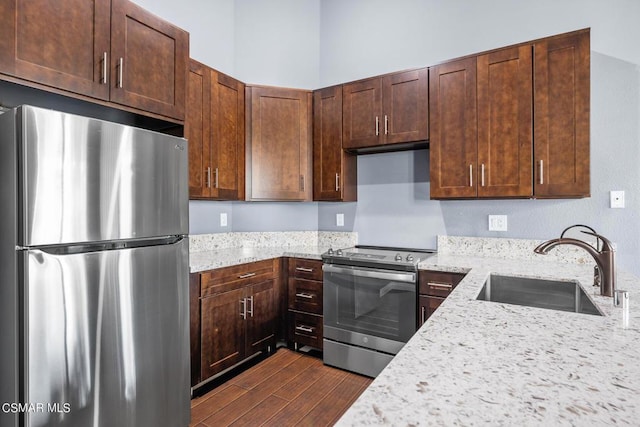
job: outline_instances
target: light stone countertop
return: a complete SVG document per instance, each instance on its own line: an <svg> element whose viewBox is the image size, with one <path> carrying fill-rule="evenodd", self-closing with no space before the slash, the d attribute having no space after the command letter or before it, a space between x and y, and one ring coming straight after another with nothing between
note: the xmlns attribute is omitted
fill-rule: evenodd
<svg viewBox="0 0 640 427"><path fill-rule="evenodd" d="M321 254L328 250L330 246L297 246L288 247L270 247L228 248L190 253L189 257L190 271L192 273L224 267L280 257L294 257L321 260Z"/></svg>
<svg viewBox="0 0 640 427"><path fill-rule="evenodd" d="M622 327L622 309L612 307L612 298L597 296L598 288L592 287L593 267L589 265L438 254L421 263L419 268L468 273L450 295L338 422L339 426L388 425L407 426L412 425L569 426L640 425L640 278L619 271L617 288L630 291L630 317L628 329ZM605 315L604 317L475 300L490 273L553 279L577 280Z"/></svg>

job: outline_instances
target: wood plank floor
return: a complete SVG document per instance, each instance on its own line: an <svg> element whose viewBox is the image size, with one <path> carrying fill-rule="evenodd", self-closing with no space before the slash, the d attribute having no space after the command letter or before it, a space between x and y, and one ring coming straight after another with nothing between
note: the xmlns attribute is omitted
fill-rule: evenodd
<svg viewBox="0 0 640 427"><path fill-rule="evenodd" d="M369 378L325 366L320 359L282 348L273 355L204 395L191 401L191 427L247 426L332 426L371 382Z"/></svg>

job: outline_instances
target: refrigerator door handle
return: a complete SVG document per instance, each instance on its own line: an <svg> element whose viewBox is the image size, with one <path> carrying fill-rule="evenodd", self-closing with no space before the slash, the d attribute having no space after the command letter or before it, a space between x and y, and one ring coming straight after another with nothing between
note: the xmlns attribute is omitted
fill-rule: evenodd
<svg viewBox="0 0 640 427"><path fill-rule="evenodd" d="M140 248L150 246L172 245L180 242L187 237L178 235L176 236L166 236L148 239L95 242L85 243L70 245L55 245L30 247L20 246L16 246L16 250L37 250L54 255L67 255L83 253L97 252L126 249Z"/></svg>

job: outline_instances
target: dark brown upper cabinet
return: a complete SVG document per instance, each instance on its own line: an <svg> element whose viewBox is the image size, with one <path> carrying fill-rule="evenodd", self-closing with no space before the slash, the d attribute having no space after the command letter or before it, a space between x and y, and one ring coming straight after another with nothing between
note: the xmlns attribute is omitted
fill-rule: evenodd
<svg viewBox="0 0 640 427"><path fill-rule="evenodd" d="M246 118L247 122L246 153L246 200L311 201L312 197L312 92L303 90L260 86L246 86Z"/></svg>
<svg viewBox="0 0 640 427"><path fill-rule="evenodd" d="M184 120L184 109L189 37L188 33L160 19L127 0L72 0L61 2L37 0L8 0L0 2L0 72L3 78L50 91L105 104L133 111L180 121Z"/></svg>
<svg viewBox="0 0 640 427"><path fill-rule="evenodd" d="M532 170L531 166L532 136L532 47L528 45L518 47L503 49L477 57L478 153L477 167L478 177L476 181L478 197L530 197L532 193Z"/></svg>
<svg viewBox="0 0 640 427"><path fill-rule="evenodd" d="M430 143L430 198L458 198L475 197L477 193L477 182L473 179L474 169L477 162L477 112L476 58L469 58L442 64L431 68L429 72L430 95L429 99Z"/></svg>
<svg viewBox="0 0 640 427"><path fill-rule="evenodd" d="M401 72L354 82L343 85L343 148L349 150L372 149L399 144L405 144L428 140L429 135L428 108L428 68Z"/></svg>
<svg viewBox="0 0 640 427"><path fill-rule="evenodd" d="M430 68L430 190L432 199L463 198L519 198L586 197L589 193L589 30L582 30L577 32L501 49L449 62Z"/></svg>
<svg viewBox="0 0 640 427"><path fill-rule="evenodd" d="M570 197L590 197L590 34L589 29L541 40L534 44L534 147L535 171L534 192L536 197L545 198Z"/></svg>
<svg viewBox="0 0 640 427"><path fill-rule="evenodd" d="M357 201L357 159L355 155L345 152L342 148L342 109L343 105L342 94L342 86L335 86L314 91L313 96L313 169L314 201Z"/></svg>
<svg viewBox="0 0 640 427"><path fill-rule="evenodd" d="M187 99L185 123L185 136L189 141L189 190L191 199L229 200L244 200L244 157L245 111L244 84L196 61L191 59L187 84Z"/></svg>

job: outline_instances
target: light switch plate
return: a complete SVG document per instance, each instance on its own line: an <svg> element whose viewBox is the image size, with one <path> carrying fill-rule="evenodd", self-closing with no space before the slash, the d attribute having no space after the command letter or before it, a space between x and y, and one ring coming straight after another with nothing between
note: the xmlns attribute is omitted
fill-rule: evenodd
<svg viewBox="0 0 640 427"><path fill-rule="evenodd" d="M342 213L337 213L336 216L336 226L342 227L343 225L344 227L344 214Z"/></svg>
<svg viewBox="0 0 640 427"><path fill-rule="evenodd" d="M488 223L489 231L508 231L507 222L507 215L488 215Z"/></svg>
<svg viewBox="0 0 640 427"><path fill-rule="evenodd" d="M228 225L227 213L220 213L220 226L223 227L227 227Z"/></svg>
<svg viewBox="0 0 640 427"><path fill-rule="evenodd" d="M619 190L615 191L610 191L610 208L625 208L625 192L622 190Z"/></svg>

